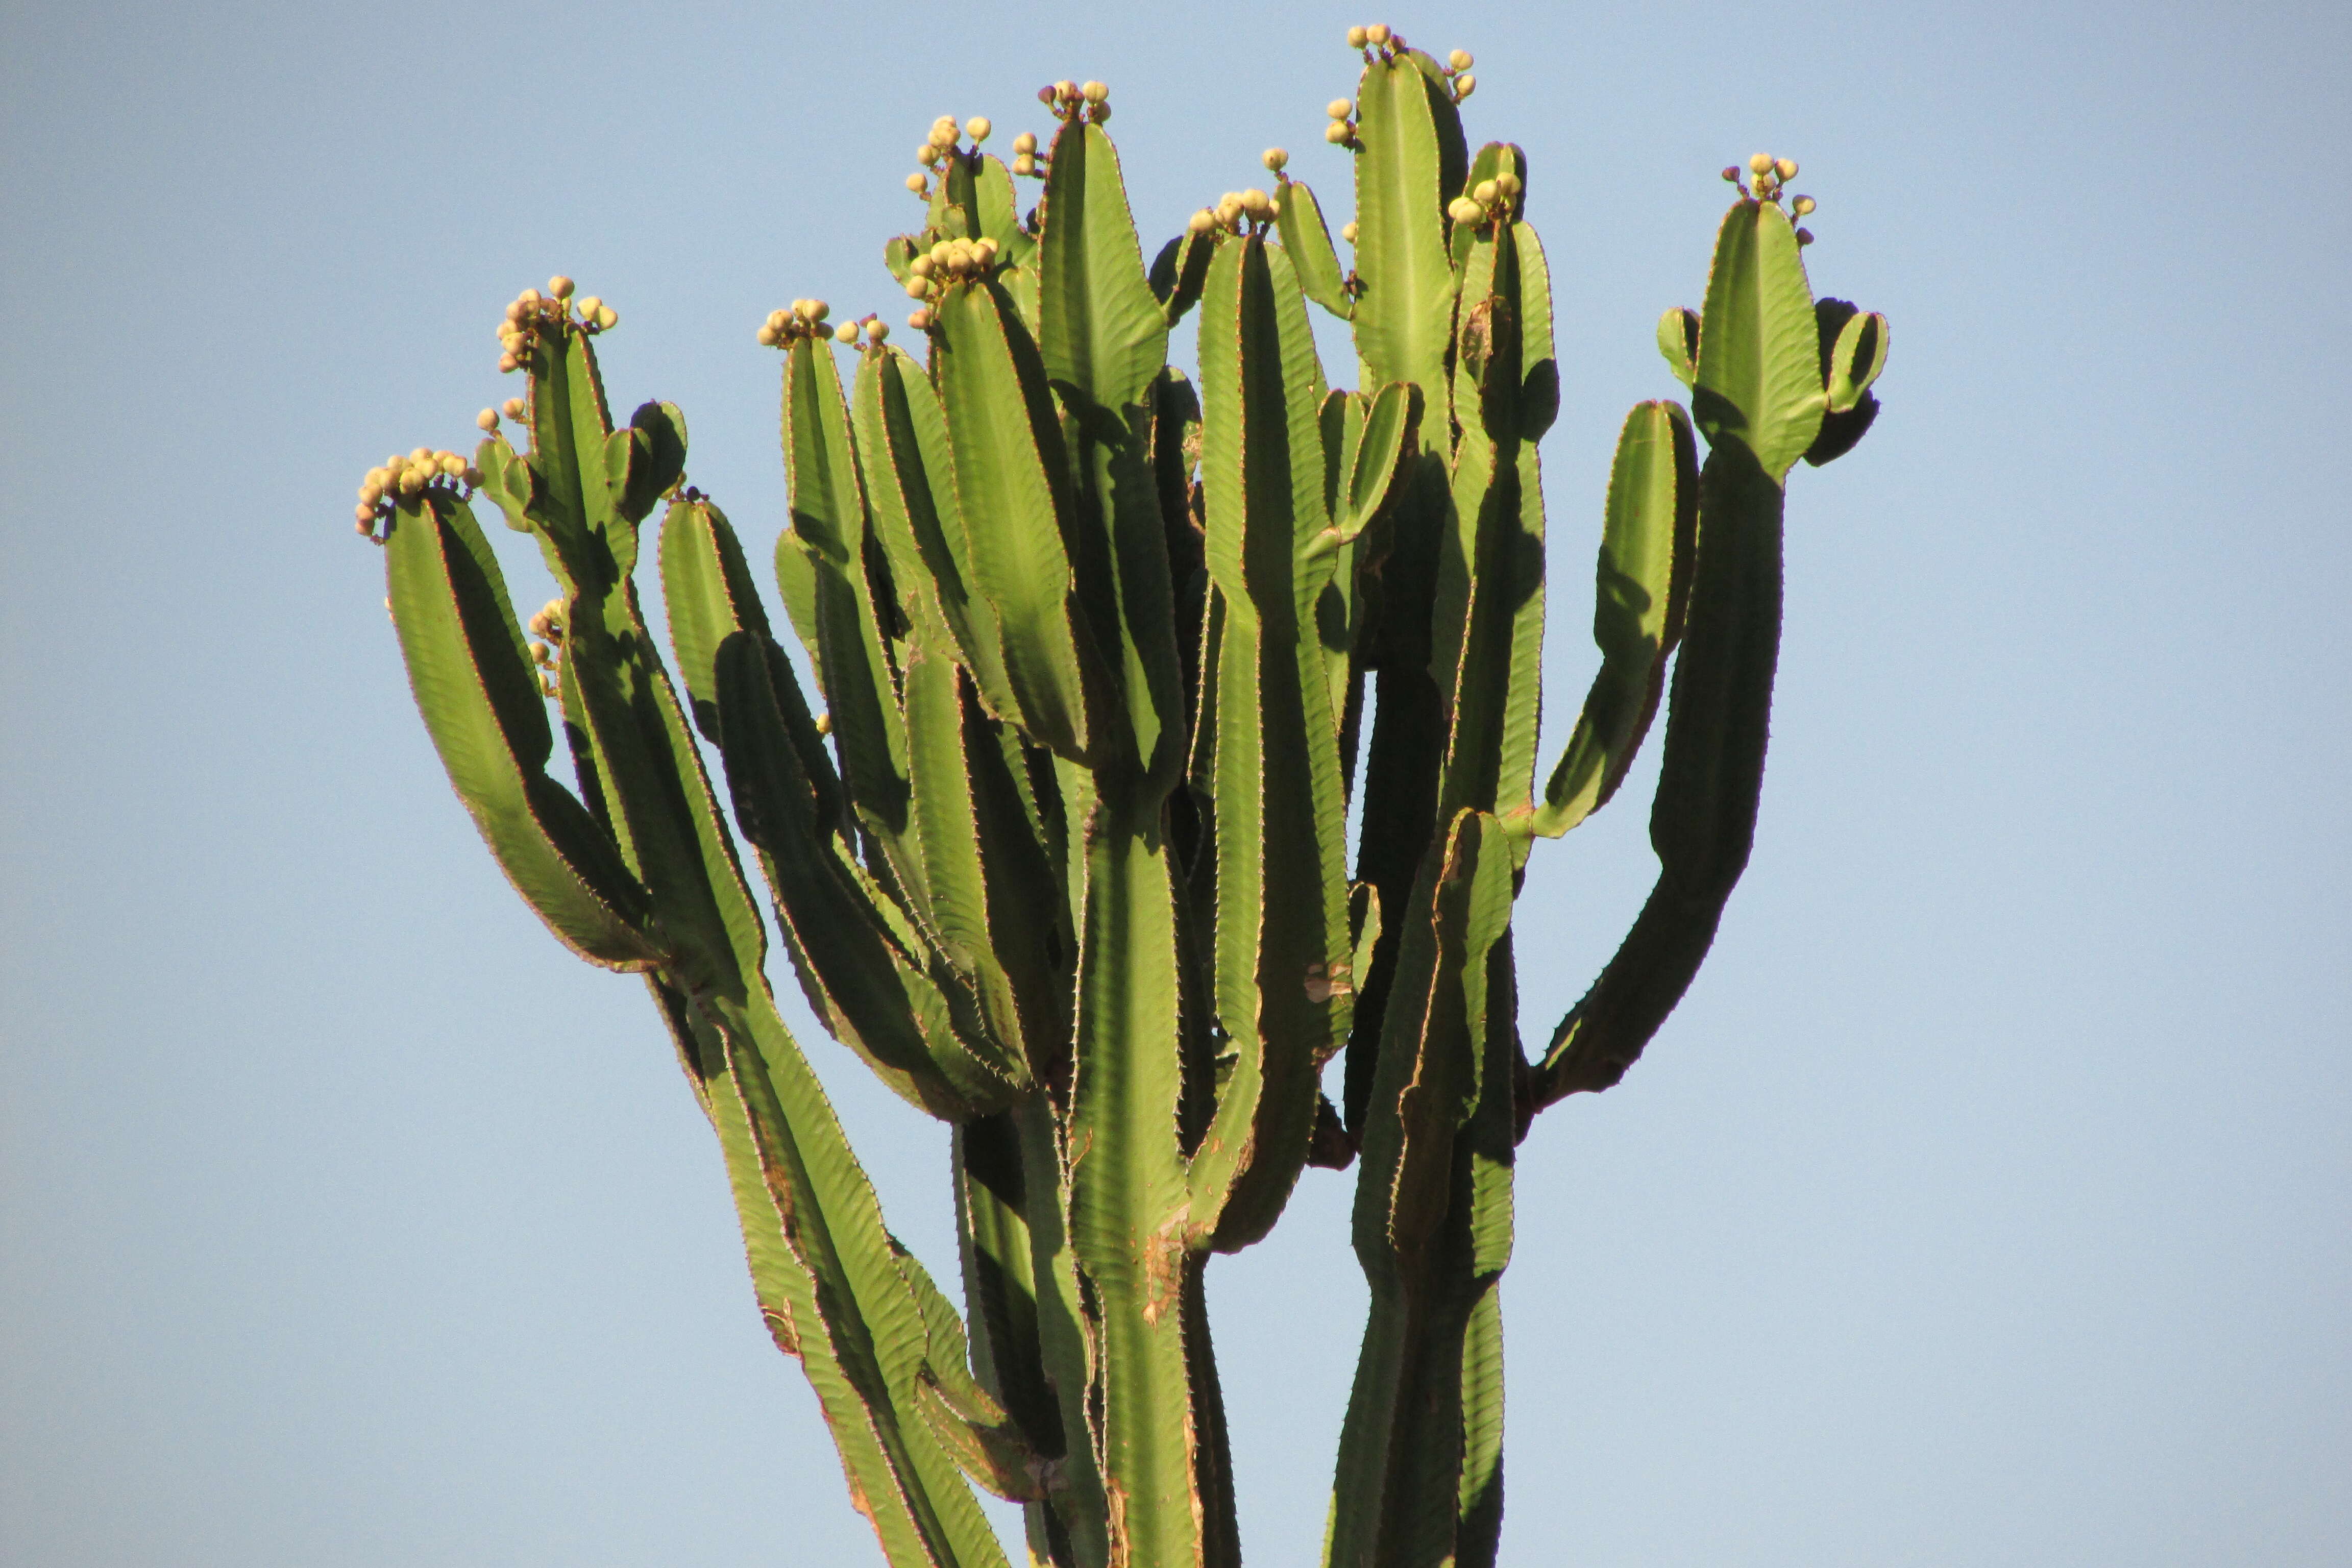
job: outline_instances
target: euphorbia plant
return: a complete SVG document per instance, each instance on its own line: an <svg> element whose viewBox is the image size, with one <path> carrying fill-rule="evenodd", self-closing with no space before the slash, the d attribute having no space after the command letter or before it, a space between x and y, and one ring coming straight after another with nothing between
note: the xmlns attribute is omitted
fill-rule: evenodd
<svg viewBox="0 0 2352 1568"><path fill-rule="evenodd" d="M1752 841L1779 633L1783 489L1793 464L1840 456L1871 424L1885 322L1809 290L1792 162L1757 157L1720 228L1702 311L1668 310L1659 344L1693 403L1641 402L1624 420L1603 510L1594 626L1602 662L1557 763L1538 784L1546 539L1537 446L1559 406L1549 281L1518 146L1464 139L1470 57L1439 60L1372 26L1349 31L1364 72L1328 130L1356 168L1344 261L1315 195L1270 151L1271 187L1225 195L1146 263L1095 83L1045 89L1052 143L1022 135L1011 167L982 152L988 121L935 125L913 176L925 223L885 247L919 358L874 316L838 323L814 300L771 314L757 337L783 354L782 441L792 517L774 545L775 579L818 703L776 635L735 529L686 478L685 421L662 402L612 421L594 346L617 316L561 279L508 308L500 366L527 379L468 462L422 449L368 476L359 526L386 547L391 604L419 706L459 794L508 877L559 938L590 962L642 975L724 1151L761 1312L822 1399L853 1494L894 1565L1002 1563L971 1486L1024 1503L1034 1562L1135 1567L1238 1562L1229 1460L1202 1284L1209 1259L1264 1237L1307 1164L1356 1168L1355 1241L1372 1301L1339 1450L1327 1558L1346 1566L1491 1562L1502 1501L1500 1277L1511 1251L1513 1151L1544 1106L1616 1083L1690 983ZM1573 827L1618 789L1664 696L1668 712L1652 827L1659 882L1614 958L1534 1058L1519 1044L1510 919L1534 842ZM792 969L822 1025L951 1139L964 1312L898 1242L768 984L768 929L734 835L751 847ZM467 500L478 491L539 545L558 593L524 629ZM635 589L642 525L656 508L675 686ZM1351 323L1360 390L1330 388L1307 324L1310 303ZM1167 363L1171 327L1199 312L1198 381ZM560 731L577 790L547 771Z"/></svg>

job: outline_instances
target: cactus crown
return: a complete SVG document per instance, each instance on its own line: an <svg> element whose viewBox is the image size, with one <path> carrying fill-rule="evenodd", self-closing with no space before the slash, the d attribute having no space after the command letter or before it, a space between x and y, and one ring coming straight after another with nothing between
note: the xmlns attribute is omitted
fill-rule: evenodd
<svg viewBox="0 0 2352 1568"><path fill-rule="evenodd" d="M1759 153L1719 230L1703 310L1668 310L1658 343L1692 403L1641 402L1624 420L1603 510L1594 629L1601 664L1552 772L1537 773L1546 524L1537 447L1559 405L1549 284L1520 147L1465 139L1471 55L1434 58L1376 25L1348 29L1362 76L1328 117L1355 169L1343 263L1316 195L1271 148L1272 188L1229 191L1147 259L1130 217L1100 81L1046 86L1052 140L1019 133L1011 167L982 151L992 122L940 116L916 155L924 223L884 247L925 357L811 299L770 312L754 335L782 356L782 446L792 510L772 558L788 627L822 700L811 702L719 507L687 484L684 416L657 402L614 424L595 348L618 314L562 277L517 297L499 321L500 370L524 374L529 395L484 412L474 459L419 447L367 473L358 522L386 549L391 606L418 702L457 791L511 881L559 939L593 963L642 975L724 1150L761 1312L823 1400L854 1493L894 1564L1003 1563L971 1487L1024 1502L1033 1562L1088 1566L1236 1563L1231 1481L1202 1279L1209 1258L1265 1236L1307 1164L1359 1168L1354 1237L1373 1301L1340 1449L1327 1557L1335 1565L1492 1561L1501 1504L1499 1279L1510 1251L1514 1152L1538 1110L1619 1079L1690 982L1748 853L1776 656L1785 477L1848 450L1874 417L1885 321L1811 294L1780 196L1796 163ZM1517 1027L1511 910L1535 839L1562 835L1615 794L1663 700L1668 712L1652 828L1660 881L1620 951L1535 1058ZM966 1314L894 1239L765 978L769 921L816 1017L898 1094L950 1127ZM469 504L478 491L537 543L559 592L522 627ZM642 523L665 502L656 547L677 673L656 653L633 586ZM1311 306L1351 323L1359 389L1329 386L1307 323ZM1198 383L1166 363L1171 327L1200 314ZM768 916L743 872L738 834L767 881ZM549 772L560 731L577 787ZM1044 182L1024 216L1012 179Z"/></svg>

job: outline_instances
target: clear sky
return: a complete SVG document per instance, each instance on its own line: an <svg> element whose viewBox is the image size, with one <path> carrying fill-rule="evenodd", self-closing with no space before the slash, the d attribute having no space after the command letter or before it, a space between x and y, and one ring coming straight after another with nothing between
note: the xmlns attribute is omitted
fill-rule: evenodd
<svg viewBox="0 0 2352 1568"><path fill-rule="evenodd" d="M795 295L899 313L879 247L915 216L899 180L939 112L1042 130L1038 83L1103 78L1148 244L1257 171L1269 142L1343 212L1345 157L1319 142L1323 102L1353 90L1343 27L1369 20L1479 56L1470 134L1522 142L1557 284L1566 397L1545 452L1553 550L1549 753L1591 673L1590 568L1609 443L1629 403L1676 392L1651 342L1663 307L1698 303L1725 164L1761 149L1799 157L1818 212L1813 282L1892 316L1885 416L1852 458L1791 480L1787 635L1759 848L1698 986L1622 1088L1549 1112L1523 1150L1508 1321L1508 1563L1534 1565L2337 1565L2352 1560L2351 511L2350 11L2341 5L1333 6L132 5L0 6L0 1561L27 1568L581 1568L877 1562L803 1385L753 1311L716 1153L639 987L571 960L510 896L446 784L408 698L351 490L388 450L467 444L475 410L505 395L490 328L516 289L565 270L623 312L604 357L615 400L683 404L696 478L762 546L782 517L773 360L751 330ZM1364 1295L1344 1234L1349 1178L1312 1171L1272 1240L1211 1272L1252 1562L1312 1561ZM1653 752L1616 807L1538 856L1519 921L1526 1027L1538 1040L1605 958L1646 888ZM806 1030L902 1236L952 1278L944 1138Z"/></svg>

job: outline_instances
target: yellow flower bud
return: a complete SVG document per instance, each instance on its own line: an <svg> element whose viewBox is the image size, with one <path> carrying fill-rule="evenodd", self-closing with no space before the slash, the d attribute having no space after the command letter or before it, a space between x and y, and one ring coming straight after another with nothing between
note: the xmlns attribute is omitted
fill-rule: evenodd
<svg viewBox="0 0 2352 1568"><path fill-rule="evenodd" d="M837 324L834 329L833 335L837 342L845 344L854 342L858 335L858 329L854 322L844 321Z"/></svg>
<svg viewBox="0 0 2352 1568"><path fill-rule="evenodd" d="M1514 173L1506 170L1496 176L1495 184L1499 194L1506 200L1516 198L1524 188L1523 181Z"/></svg>
<svg viewBox="0 0 2352 1568"><path fill-rule="evenodd" d="M581 317L585 320L593 320L602 304L601 298L594 296L585 296L577 300L577 309Z"/></svg>
<svg viewBox="0 0 2352 1568"><path fill-rule="evenodd" d="M973 254L984 264L992 262L1000 248L997 241L992 237L983 237L972 244Z"/></svg>
<svg viewBox="0 0 2352 1568"><path fill-rule="evenodd" d="M917 278L928 278L932 273L935 265L928 252L914 257L908 264L908 269L911 275Z"/></svg>
<svg viewBox="0 0 2352 1568"><path fill-rule="evenodd" d="M886 322L877 318L870 318L866 324L866 335L871 342L877 345L883 342L888 335L890 330Z"/></svg>
<svg viewBox="0 0 2352 1568"><path fill-rule="evenodd" d="M1076 83L1066 79L1055 82L1053 89L1055 97L1065 102L1075 102L1081 97L1081 90Z"/></svg>
<svg viewBox="0 0 2352 1568"><path fill-rule="evenodd" d="M822 300L812 299L808 301L805 312L806 319L814 323L822 323L829 314L829 305Z"/></svg>
<svg viewBox="0 0 2352 1568"><path fill-rule="evenodd" d="M1216 226L1218 219L1214 212L1205 207L1195 212L1188 222L1188 232L1197 235L1204 233Z"/></svg>
<svg viewBox="0 0 2352 1568"><path fill-rule="evenodd" d="M436 455L432 448L420 446L408 454L407 461L413 463L428 463L433 460Z"/></svg>
<svg viewBox="0 0 2352 1568"><path fill-rule="evenodd" d="M508 419L522 420L528 412L527 405L520 397L508 399L501 409Z"/></svg>
<svg viewBox="0 0 2352 1568"><path fill-rule="evenodd" d="M762 346L773 347L780 342L780 335L773 326L763 323L757 330L755 336L758 342Z"/></svg>
<svg viewBox="0 0 2352 1568"><path fill-rule="evenodd" d="M357 499L363 510L372 508L383 497L384 487L380 483L372 481L360 486L357 494Z"/></svg>
<svg viewBox="0 0 2352 1568"><path fill-rule="evenodd" d="M551 279L547 287L547 294L560 300L570 299L574 290L574 283L570 278L559 275Z"/></svg>
<svg viewBox="0 0 2352 1568"><path fill-rule="evenodd" d="M984 142L992 133L992 122L985 117L974 117L965 122L964 132L974 144Z"/></svg>
<svg viewBox="0 0 2352 1568"><path fill-rule="evenodd" d="M1780 180L1784 181L1794 178L1799 172L1799 165L1795 160L1785 158L1778 158L1774 163L1774 170Z"/></svg>
<svg viewBox="0 0 2352 1568"><path fill-rule="evenodd" d="M1448 64L1456 72L1469 69L1474 63L1474 58L1470 52L1457 48L1449 52Z"/></svg>
<svg viewBox="0 0 2352 1568"><path fill-rule="evenodd" d="M1347 44L1349 47L1360 48L1364 47L1369 40L1368 29L1360 26L1348 27L1346 34Z"/></svg>
<svg viewBox="0 0 2352 1568"><path fill-rule="evenodd" d="M1216 210L1220 221L1228 225L1235 224L1242 216L1244 209L1242 198L1238 193L1227 193L1220 199Z"/></svg>
<svg viewBox="0 0 2352 1568"><path fill-rule="evenodd" d="M1481 221L1486 216L1484 208L1475 200L1466 196L1454 198L1449 205L1447 210L1449 217L1457 225L1474 225Z"/></svg>
<svg viewBox="0 0 2352 1568"><path fill-rule="evenodd" d="M1476 82L1475 76L1468 72L1463 72L1454 77L1454 81L1457 100L1465 99L1475 91Z"/></svg>
<svg viewBox="0 0 2352 1568"><path fill-rule="evenodd" d="M595 318L595 325L600 331L610 331L617 325L618 318L617 311L608 304L599 306Z"/></svg>
<svg viewBox="0 0 2352 1568"><path fill-rule="evenodd" d="M1252 219L1263 221L1271 216L1272 206L1270 198L1265 191L1253 188L1240 194L1241 209Z"/></svg>
<svg viewBox="0 0 2352 1568"><path fill-rule="evenodd" d="M1033 153L1023 153L1016 154L1013 162L1012 171L1015 175L1034 176L1036 171L1036 161Z"/></svg>
<svg viewBox="0 0 2352 1568"><path fill-rule="evenodd" d="M948 241L943 240L934 244L929 252L929 258L935 267L943 267L947 266L953 253L952 247Z"/></svg>
<svg viewBox="0 0 2352 1568"><path fill-rule="evenodd" d="M940 150L934 144L927 142L920 147L916 154L919 163L928 169L936 165L940 159Z"/></svg>
<svg viewBox="0 0 2352 1568"><path fill-rule="evenodd" d="M396 488L401 495L411 498L423 490L426 476L421 468L411 468L404 470L399 479Z"/></svg>
<svg viewBox="0 0 2352 1568"><path fill-rule="evenodd" d="M1349 125L1343 121L1333 121L1326 127L1326 142L1336 144L1343 144L1349 141L1350 133Z"/></svg>
<svg viewBox="0 0 2352 1568"><path fill-rule="evenodd" d="M919 195L928 195L929 183L924 174L918 172L907 176L905 183L906 188L912 193Z"/></svg>
<svg viewBox="0 0 2352 1568"><path fill-rule="evenodd" d="M467 465L460 456L453 452L444 452L439 455L438 467L443 475L454 478L463 473Z"/></svg>
<svg viewBox="0 0 2352 1568"><path fill-rule="evenodd" d="M1359 226L1355 221L1351 220L1342 226L1340 232L1342 239L1352 246L1358 238Z"/></svg>
<svg viewBox="0 0 2352 1568"><path fill-rule="evenodd" d="M1815 210L1817 205L1811 196L1801 195L1793 201L1791 209L1794 215L1800 217L1805 216Z"/></svg>
<svg viewBox="0 0 2352 1568"><path fill-rule="evenodd" d="M1491 178L1478 183L1470 194L1475 201L1483 207L1491 206L1500 194L1497 183Z"/></svg>
<svg viewBox="0 0 2352 1568"><path fill-rule="evenodd" d="M528 645L528 652L532 662L542 666L550 663L552 659L553 650L546 642L534 640Z"/></svg>
<svg viewBox="0 0 2352 1568"><path fill-rule="evenodd" d="M1263 165L1271 172L1279 174L1286 165L1289 157L1286 150L1279 147L1272 147L1265 150L1262 156Z"/></svg>
<svg viewBox="0 0 2352 1568"><path fill-rule="evenodd" d="M1770 155L1759 153L1751 156L1748 162L1748 168L1753 174L1761 175L1770 173L1774 166L1774 161Z"/></svg>
<svg viewBox="0 0 2352 1568"><path fill-rule="evenodd" d="M907 322L910 329L920 331L927 331L931 322L931 315L929 310L919 308L910 313Z"/></svg>
<svg viewBox="0 0 2352 1568"><path fill-rule="evenodd" d="M1085 83L1080 89L1081 95L1086 101L1091 104L1099 105L1107 101L1108 89L1106 84L1098 80L1091 80Z"/></svg>
<svg viewBox="0 0 2352 1568"><path fill-rule="evenodd" d="M1327 105L1327 115L1333 121L1345 121L1352 117L1353 110L1352 100L1346 99L1335 99Z"/></svg>
<svg viewBox="0 0 2352 1568"><path fill-rule="evenodd" d="M905 287L905 292L911 298L919 300L925 297L929 289L926 280L927 276L918 276L910 279Z"/></svg>
<svg viewBox="0 0 2352 1568"><path fill-rule="evenodd" d="M476 423L478 427L487 433L496 430L499 423L499 416L496 409L486 407L478 414Z"/></svg>
<svg viewBox="0 0 2352 1568"><path fill-rule="evenodd" d="M1383 46L1389 42L1391 36L1391 30L1387 24L1372 24L1365 29L1368 42L1375 47Z"/></svg>
<svg viewBox="0 0 2352 1568"><path fill-rule="evenodd" d="M518 297L518 303L527 307L538 304L542 297L536 289L526 289Z"/></svg>
<svg viewBox="0 0 2352 1568"><path fill-rule="evenodd" d="M518 368L520 363L511 352L500 356L498 368L501 374L509 374Z"/></svg>
<svg viewBox="0 0 2352 1568"><path fill-rule="evenodd" d="M1013 142L1013 151L1018 154L1033 154L1038 150L1039 141L1034 132L1024 132L1017 135Z"/></svg>
<svg viewBox="0 0 2352 1568"><path fill-rule="evenodd" d="M372 532L374 517L374 509L373 505L363 502L355 507L354 518L361 532Z"/></svg>
<svg viewBox="0 0 2352 1568"><path fill-rule="evenodd" d="M380 489L389 483L393 476L393 469L389 467L380 466L370 469L363 477L363 483L374 485Z"/></svg>
<svg viewBox="0 0 2352 1568"><path fill-rule="evenodd" d="M518 321L522 313L522 307L519 301L510 302L504 313L504 321L510 325ZM507 330L502 327L501 331Z"/></svg>

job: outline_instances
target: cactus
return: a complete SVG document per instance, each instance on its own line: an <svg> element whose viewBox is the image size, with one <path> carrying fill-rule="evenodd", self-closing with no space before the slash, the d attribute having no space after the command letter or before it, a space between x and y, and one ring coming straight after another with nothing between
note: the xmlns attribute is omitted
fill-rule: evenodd
<svg viewBox="0 0 2352 1568"><path fill-rule="evenodd" d="M729 520L685 479L685 420L660 402L614 423L595 349L618 315L560 278L508 308L499 361L529 391L484 415L474 458L420 449L369 473L357 521L386 552L392 613L418 704L456 788L506 875L558 938L589 962L642 975L723 1150L761 1312L818 1392L852 1492L893 1565L1003 1563L971 1488L1023 1503L1032 1562L1089 1567L1238 1563L1229 1458L1202 1284L1209 1258L1265 1237L1307 1164L1358 1167L1354 1239L1372 1300L1330 1502L1332 1568L1493 1561L1502 1507L1500 1277L1511 1253L1513 1152L1543 1106L1617 1082L1691 982L1752 841L1777 648L1785 477L1850 449L1874 417L1885 321L1811 293L1783 191L1796 165L1759 154L1720 226L1702 310L1668 310L1658 341L1692 403L1642 402L1623 422L1603 511L1594 627L1601 664L1557 764L1537 790L1546 521L1537 447L1559 404L1549 281L1518 146L1464 140L1470 56L1437 59L1370 26L1348 32L1363 74L1329 121L1356 170L1344 262L1318 197L1271 149L1272 187L1226 194L1147 261L1129 210L1101 83L1050 85L1051 144L1022 133L1011 166L981 151L990 121L937 121L919 154L922 226L885 247L920 360L875 316L836 322L812 299L771 313L755 336L782 357L782 440L791 502L773 572L819 701L803 690ZM1536 1059L1519 1046L1510 918L1535 839L1563 835L1616 793L1664 698L1667 721L1652 829L1660 878L1624 942ZM815 1017L897 1093L950 1127L965 1314L897 1241L768 985L767 931L739 844L766 881L774 929ZM524 629L469 501L479 494L538 545L558 593ZM634 573L655 506L676 682L641 613ZM1330 388L1308 326L1310 305L1350 322L1360 391ZM1198 384L1167 363L1171 326L1199 313ZM548 771L560 729L577 788ZM1015 179L1043 181L1025 217Z"/></svg>

